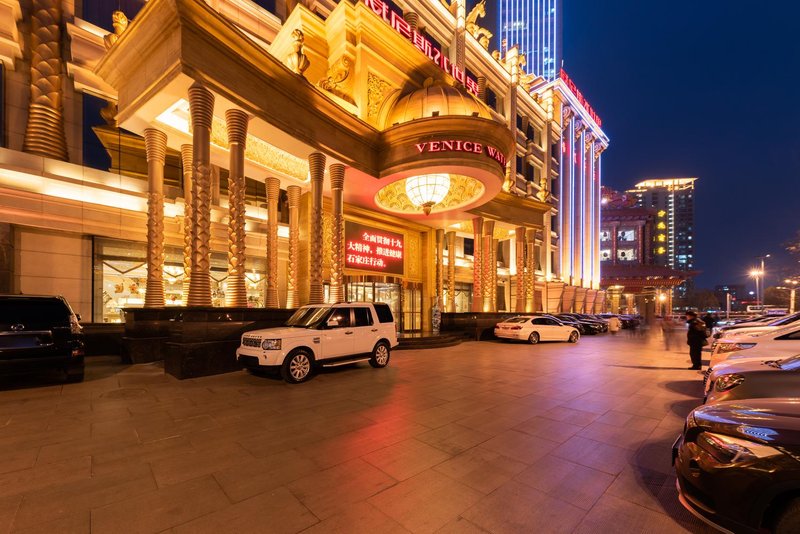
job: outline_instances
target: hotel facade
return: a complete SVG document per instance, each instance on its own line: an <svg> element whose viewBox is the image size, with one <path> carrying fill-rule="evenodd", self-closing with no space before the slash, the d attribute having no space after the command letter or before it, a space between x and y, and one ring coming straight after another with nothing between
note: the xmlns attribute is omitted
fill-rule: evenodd
<svg viewBox="0 0 800 534"><path fill-rule="evenodd" d="M121 322L124 308L185 306L293 308L305 304L348 300L389 302L403 331L430 330L434 313L602 311L606 294L600 290L599 222L601 154L608 144L599 120L567 76L548 82L525 72L517 48L490 53L478 7L468 12L461 2L282 2L270 11L249 0L150 0L136 13L115 12L108 22L84 20L93 3L51 0L0 1L0 57L3 63L3 146L0 150L0 291L65 295L85 322Z"/></svg>

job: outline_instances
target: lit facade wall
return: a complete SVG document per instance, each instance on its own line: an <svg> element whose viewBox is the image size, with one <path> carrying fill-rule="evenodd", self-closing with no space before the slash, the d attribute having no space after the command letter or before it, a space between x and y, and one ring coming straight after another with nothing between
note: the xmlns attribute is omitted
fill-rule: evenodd
<svg viewBox="0 0 800 534"><path fill-rule="evenodd" d="M498 10L498 42L504 38L508 46L519 45L521 53L525 54L527 61L527 71L551 81L558 77L562 54L562 0L501 0L497 2Z"/></svg>

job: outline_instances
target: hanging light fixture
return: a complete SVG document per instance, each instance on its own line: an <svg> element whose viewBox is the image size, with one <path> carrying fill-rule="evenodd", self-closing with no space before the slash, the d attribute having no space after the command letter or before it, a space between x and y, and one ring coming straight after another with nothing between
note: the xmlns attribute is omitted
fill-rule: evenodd
<svg viewBox="0 0 800 534"><path fill-rule="evenodd" d="M450 185L450 178L448 174L432 174L406 178L405 183L406 193L411 202L416 206L421 207L426 215L430 214L432 207L440 202L447 196Z"/></svg>

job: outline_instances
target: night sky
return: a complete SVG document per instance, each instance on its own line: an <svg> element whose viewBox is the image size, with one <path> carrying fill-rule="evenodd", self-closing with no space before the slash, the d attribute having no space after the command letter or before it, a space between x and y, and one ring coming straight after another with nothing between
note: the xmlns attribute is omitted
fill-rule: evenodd
<svg viewBox="0 0 800 534"><path fill-rule="evenodd" d="M748 282L747 271L758 262L755 257L770 253L777 258L767 260L767 270L776 276L767 285L777 283L778 267L799 266L783 252L781 245L800 228L800 108L798 102L800 79L800 40L796 31L800 15L800 3L787 1L769 3L735 0L660 2L637 0L564 0L564 67L603 120L611 145L603 156L603 183L621 191L648 177L698 177L695 210L695 267L703 272L696 279L697 288Z"/></svg>

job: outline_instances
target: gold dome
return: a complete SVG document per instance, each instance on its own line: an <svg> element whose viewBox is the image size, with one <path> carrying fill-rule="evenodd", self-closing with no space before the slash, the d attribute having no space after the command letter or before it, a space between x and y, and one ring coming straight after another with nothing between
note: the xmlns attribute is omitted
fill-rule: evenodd
<svg viewBox="0 0 800 534"><path fill-rule="evenodd" d="M434 83L429 79L422 88L400 96L388 112L385 124L385 128L423 118L439 116L469 116L493 119L492 115L488 107L463 90L455 87L439 83Z"/></svg>

